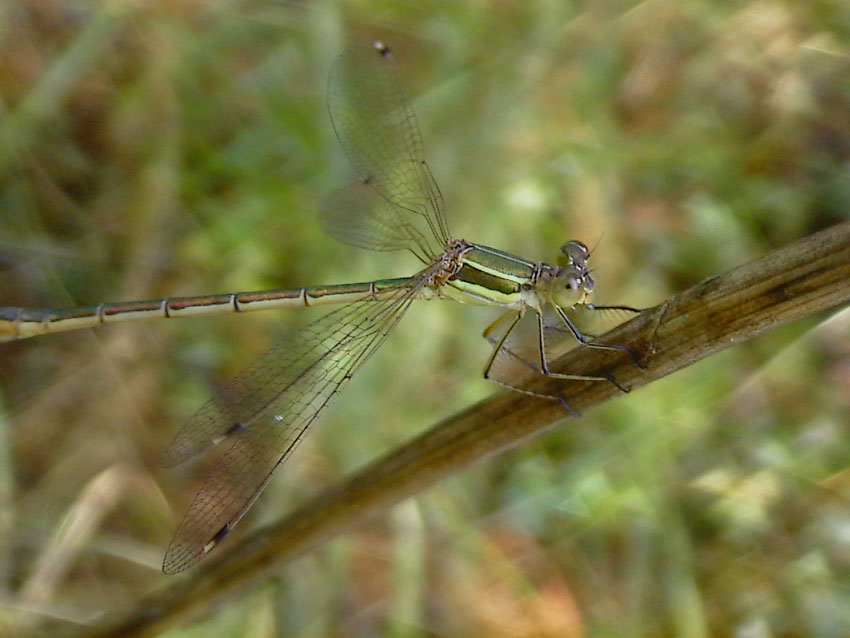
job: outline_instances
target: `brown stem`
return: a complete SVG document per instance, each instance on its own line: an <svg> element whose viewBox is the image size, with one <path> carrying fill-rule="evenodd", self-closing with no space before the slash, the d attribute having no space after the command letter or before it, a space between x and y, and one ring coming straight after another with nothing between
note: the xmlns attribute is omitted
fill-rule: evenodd
<svg viewBox="0 0 850 638"><path fill-rule="evenodd" d="M140 601L136 609L120 620L95 628L88 636L152 636L207 611L242 590L255 585L279 571L281 566L355 525L481 459L502 452L568 419L562 405L516 393L501 393L483 401L443 421L306 504L277 523L261 529L230 545L182 580L170 584ZM746 341L772 328L850 302L850 222L845 222L796 242L758 260L701 283L620 326L603 337L604 342L626 345L640 357L644 371L621 352L576 347L553 363L552 370L585 375L611 374L620 384L635 389L740 342ZM542 393L560 393L575 410L584 411L620 394L614 385L606 383L580 383L541 379L527 386Z"/></svg>

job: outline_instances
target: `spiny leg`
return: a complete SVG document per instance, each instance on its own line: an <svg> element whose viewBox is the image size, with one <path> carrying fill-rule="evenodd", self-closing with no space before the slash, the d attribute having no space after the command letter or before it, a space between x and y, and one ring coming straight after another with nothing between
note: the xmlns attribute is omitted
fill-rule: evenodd
<svg viewBox="0 0 850 638"><path fill-rule="evenodd" d="M610 381L625 393L625 389L608 376L571 375L551 372L548 367L548 363L545 358L542 328L542 322L538 314L538 326L539 346L541 357L541 365L536 365L515 352L506 346L507 339L519 321L524 315L525 309L518 311L510 311L501 316L484 330L483 336L494 345L493 351L485 367L484 378L499 385L521 393L536 397L559 401L566 411L578 419L580 415L559 395L534 392L491 376L491 369L499 354L505 353L537 373L548 377L561 379L587 381ZM490 338L493 332L510 321L510 323L502 336L498 339Z"/></svg>
<svg viewBox="0 0 850 638"><path fill-rule="evenodd" d="M506 340L524 314L525 309L518 311L510 311L501 316L488 326L483 333L484 338L494 344L494 348L485 366L483 374L485 379L501 386L520 393L539 398L558 401L570 415L577 418L581 415L571 408L562 396L535 392L509 383L490 375L492 366L500 352L504 352L516 359L536 372L541 373L539 368L505 346ZM510 321L507 331L497 340L490 337L494 331Z"/></svg>
<svg viewBox="0 0 850 638"><path fill-rule="evenodd" d="M501 316L483 331L484 338L494 345L494 350L485 372L489 371L499 352L507 354L538 374L553 378L584 381L610 381L609 377L603 376L575 375L552 372L549 368L545 353L542 318L538 314L538 351L540 355L540 365L536 364L528 360L505 345L507 339L517 323L524 315L525 310L520 311L510 311ZM509 321L511 323L504 335L498 339L491 338L492 332ZM490 377L485 377L489 380L499 383L499 381ZM503 381L501 385L506 385Z"/></svg>
<svg viewBox="0 0 850 638"><path fill-rule="evenodd" d="M642 309L624 305L605 305L587 304L586 307L591 310L616 310L635 313L635 314L639 314L647 310L646 308Z"/></svg>
<svg viewBox="0 0 850 638"><path fill-rule="evenodd" d="M557 313L576 339L585 346L593 348L611 350L624 352L628 354L635 366L642 370L646 369L638 360L638 358L632 350L625 346L613 344L605 344L594 342L587 336L582 334L560 307L554 306ZM607 308L596 306L595 309ZM615 384L622 389L619 384ZM623 309L628 308L624 306Z"/></svg>
<svg viewBox="0 0 850 638"><path fill-rule="evenodd" d="M624 394L629 391L625 388L610 375L595 376L579 375L574 375L552 372L549 368L547 359L544 332L544 324L542 315L539 313L537 317L538 327L539 349L541 362L542 374L554 378L572 380L607 381L611 383ZM596 345L607 349L608 347L601 344L585 344L588 345ZM610 346L611 349L618 350L623 347ZM579 339L582 343L586 342ZM576 330L573 334L579 331ZM557 309L560 313L560 309Z"/></svg>
<svg viewBox="0 0 850 638"><path fill-rule="evenodd" d="M605 305L585 304L583 307L584 310L595 311L615 311L628 312L640 314L649 309L646 308L642 309L624 305ZM547 328L556 332L564 334L574 334L571 330L557 326L547 326ZM597 340L601 335L593 333L585 332L582 334L587 338Z"/></svg>

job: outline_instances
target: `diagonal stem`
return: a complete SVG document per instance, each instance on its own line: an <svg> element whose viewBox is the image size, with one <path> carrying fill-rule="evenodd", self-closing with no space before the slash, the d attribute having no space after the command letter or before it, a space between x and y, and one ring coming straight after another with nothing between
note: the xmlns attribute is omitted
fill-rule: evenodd
<svg viewBox="0 0 850 638"><path fill-rule="evenodd" d="M334 489L325 492L273 525L257 530L207 562L188 577L147 596L125 618L94 628L88 636L151 636L205 612L234 594L277 574L281 566L370 517L483 458L508 450L566 420L562 406L516 393L500 393L443 421L354 475ZM765 257L705 281L603 335L602 342L624 345L637 354L647 370L640 370L624 353L592 348L575 348L551 364L554 371L595 376L612 374L625 386L635 389L736 344L754 338L767 330L850 302L850 222L845 222L793 243ZM542 378L528 386L543 393L558 393L581 412L621 394L609 383L568 383Z"/></svg>

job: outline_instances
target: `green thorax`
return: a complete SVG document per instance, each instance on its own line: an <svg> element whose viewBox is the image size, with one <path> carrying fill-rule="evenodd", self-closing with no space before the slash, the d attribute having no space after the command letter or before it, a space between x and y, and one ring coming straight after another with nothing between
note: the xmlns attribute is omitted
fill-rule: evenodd
<svg viewBox="0 0 850 638"><path fill-rule="evenodd" d="M462 253L461 269L448 279L447 285L464 292L473 298L466 300L503 305L520 304L522 284L533 285L538 268L537 264L499 250L482 245L470 244L470 248Z"/></svg>

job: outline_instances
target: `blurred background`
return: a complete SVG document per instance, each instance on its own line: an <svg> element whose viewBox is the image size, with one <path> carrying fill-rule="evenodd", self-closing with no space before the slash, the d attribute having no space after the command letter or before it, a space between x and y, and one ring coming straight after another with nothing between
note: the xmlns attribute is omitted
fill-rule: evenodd
<svg viewBox="0 0 850 638"><path fill-rule="evenodd" d="M331 130L324 98L328 67L349 41L378 37L393 47L421 123L429 162L444 193L452 234L550 263L566 238L594 244L598 302L646 306L850 216L850 2L551 0L405 3L384 1L8 0L0 6L0 305L42 307L355 281L407 275L418 267L406 254L364 252L324 237L315 214L324 195L353 176ZM784 327L610 403L506 455L482 463L286 567L272 583L235 598L178 636L833 636L850 634L850 319L847 312ZM325 312L321 309L131 324L0 345L0 623L10 632L71 626L126 607L166 579L159 570L166 545L208 468L202 462L163 471L157 460L181 424L225 381L277 340ZM480 377L490 347L479 335L497 314L481 307L418 302L380 352L366 365L233 534L277 519L315 493L438 421L497 391Z"/></svg>

